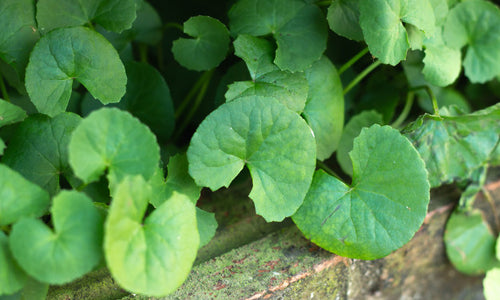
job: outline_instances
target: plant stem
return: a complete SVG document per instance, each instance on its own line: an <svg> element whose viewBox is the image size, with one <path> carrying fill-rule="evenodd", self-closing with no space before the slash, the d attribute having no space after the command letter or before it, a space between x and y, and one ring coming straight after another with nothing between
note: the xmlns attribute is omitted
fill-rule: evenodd
<svg viewBox="0 0 500 300"><path fill-rule="evenodd" d="M344 96L346 94L355 86L365 77L372 71L382 63L378 60L374 62L354 78L345 88L343 92Z"/></svg>
<svg viewBox="0 0 500 300"><path fill-rule="evenodd" d="M337 174L329 167L323 162L319 160L317 160L317 167L323 170L330 175L335 177L340 180L343 181L339 175Z"/></svg>
<svg viewBox="0 0 500 300"><path fill-rule="evenodd" d="M413 87L409 90L412 91L423 89L425 90L431 99L433 107L434 115L439 117L439 107L437 101L437 100L432 90L429 86L425 85L421 85L423 86L419 86Z"/></svg>
<svg viewBox="0 0 500 300"><path fill-rule="evenodd" d="M162 32L166 31L167 29L174 28L178 29L182 32L184 32L184 29L182 25L178 23L174 22L166 22L162 27Z"/></svg>
<svg viewBox="0 0 500 300"><path fill-rule="evenodd" d="M369 52L368 47L367 47L361 51L353 57L347 62L339 68L338 73L340 75L355 63L366 54Z"/></svg>
<svg viewBox="0 0 500 300"><path fill-rule="evenodd" d="M177 109L175 113L175 119L177 120L181 115L187 107L191 100L199 90L202 85L206 79L207 75L208 72L204 72L193 86L181 103L180 105Z"/></svg>
<svg viewBox="0 0 500 300"><path fill-rule="evenodd" d="M414 101L414 93L413 91L409 91L407 95L406 102L404 107L398 118L391 124L392 127L397 128L402 124L407 117L410 111Z"/></svg>
<svg viewBox="0 0 500 300"><path fill-rule="evenodd" d="M148 63L147 46L146 44L139 43L138 46L139 53L140 59L140 61L144 63Z"/></svg>
<svg viewBox="0 0 500 300"><path fill-rule="evenodd" d="M10 102L10 100L5 84L2 76L0 72L0 90L2 94L3 99L7 101L8 102Z"/></svg>

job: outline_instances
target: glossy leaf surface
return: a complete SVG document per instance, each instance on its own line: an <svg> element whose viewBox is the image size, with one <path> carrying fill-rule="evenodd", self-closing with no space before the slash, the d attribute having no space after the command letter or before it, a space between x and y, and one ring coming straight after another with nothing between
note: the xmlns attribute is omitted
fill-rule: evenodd
<svg viewBox="0 0 500 300"><path fill-rule="evenodd" d="M9 240L12 252L17 261L25 271L39 281L54 284L60 284L72 281L90 271L97 265L102 258L102 243L103 221L102 217L90 199L82 193L74 191L63 191L53 199L51 212L54 229L50 228L39 219L25 218L14 224Z"/></svg>
<svg viewBox="0 0 500 300"><path fill-rule="evenodd" d="M302 118L275 100L256 97L243 97L222 105L208 116L200 125L193 137L188 150L189 172L198 185L208 187L213 190L229 185L246 164L254 181L250 196L255 204L257 213L269 221L279 221L295 212L301 204L310 184L315 166L315 156L316 152L315 141L311 130Z"/></svg>
<svg viewBox="0 0 500 300"><path fill-rule="evenodd" d="M184 23L184 33L194 38L190 39L181 38L173 42L172 51L176 60L183 66L191 70L202 71L211 69L219 65L225 58L229 48L229 33L225 25L216 19L206 16L194 16Z"/></svg>
<svg viewBox="0 0 500 300"><path fill-rule="evenodd" d="M349 186L322 171L317 171L303 204L292 218L304 235L314 243L327 250L346 257L361 259L374 259L382 257L399 248L410 240L423 222L429 201L429 185L424 163L409 141L396 130L386 126L373 125L372 127L363 129L359 137L355 139L351 156L354 171L352 184Z"/></svg>
<svg viewBox="0 0 500 300"><path fill-rule="evenodd" d="M0 181L2 184L0 187L0 226L11 224L24 217L38 217L45 213L48 208L50 201L48 193L37 185L27 180L19 174L1 163L0 166Z"/></svg>
<svg viewBox="0 0 500 300"><path fill-rule="evenodd" d="M81 27L73 27L54 30L43 36L33 49L26 72L26 88L31 100L40 112L50 116L54 116L66 110L71 95L73 80L75 79L84 85L91 94L103 103L118 102L125 93L126 79L125 69L115 49L104 37L94 31Z"/></svg>
<svg viewBox="0 0 500 300"><path fill-rule="evenodd" d="M105 238L104 245L106 260L112 275L121 286L130 291L148 295L163 296L177 289L188 275L197 252L199 243L199 236L197 231L195 207L188 198L180 194L172 198L158 207L143 221L144 216L152 191L141 176L126 177L117 187L105 225Z"/></svg>

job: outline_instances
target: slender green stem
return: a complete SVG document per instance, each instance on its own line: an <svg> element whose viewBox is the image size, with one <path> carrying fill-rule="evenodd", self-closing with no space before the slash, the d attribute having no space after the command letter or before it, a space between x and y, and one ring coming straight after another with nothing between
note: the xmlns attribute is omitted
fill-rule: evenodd
<svg viewBox="0 0 500 300"><path fill-rule="evenodd" d="M201 87L206 80L207 74L209 72L204 72L193 86L181 103L179 107L176 110L175 114L175 118L177 119L179 118L190 103L192 98L194 97Z"/></svg>
<svg viewBox="0 0 500 300"><path fill-rule="evenodd" d="M436 97L435 96L432 90L429 86L425 85L421 85L423 86L416 86L411 88L410 91L413 91L423 89L426 91L430 98L432 102L433 107L434 115L439 117L439 108Z"/></svg>
<svg viewBox="0 0 500 300"><path fill-rule="evenodd" d="M343 92L344 96L346 94L355 86L365 77L377 67L382 63L378 60L374 62L354 78L345 88Z"/></svg>
<svg viewBox="0 0 500 300"><path fill-rule="evenodd" d="M3 99L9 102L10 102L10 100L5 84L2 76L0 72L0 90L2 94Z"/></svg>
<svg viewBox="0 0 500 300"><path fill-rule="evenodd" d="M178 23L174 22L166 22L162 27L162 32L166 31L167 29L174 28L179 29L182 33L184 30L184 29L182 25Z"/></svg>
<svg viewBox="0 0 500 300"><path fill-rule="evenodd" d="M338 73L340 75L355 63L366 54L369 52L368 48L367 47L361 51L353 57L347 62L339 68Z"/></svg>
<svg viewBox="0 0 500 300"><path fill-rule="evenodd" d="M140 43L139 42L138 47L140 59L140 61L144 63L148 63L148 46L146 44Z"/></svg>
<svg viewBox="0 0 500 300"><path fill-rule="evenodd" d="M391 125L392 127L396 128L400 127L402 123L406 120L413 104L414 100L414 93L413 91L409 91L407 95L406 102L404 107L399 116Z"/></svg>
<svg viewBox="0 0 500 300"><path fill-rule="evenodd" d="M317 167L323 170L330 175L335 177L340 180L343 181L339 175L337 174L329 167L323 162L319 160L317 160Z"/></svg>

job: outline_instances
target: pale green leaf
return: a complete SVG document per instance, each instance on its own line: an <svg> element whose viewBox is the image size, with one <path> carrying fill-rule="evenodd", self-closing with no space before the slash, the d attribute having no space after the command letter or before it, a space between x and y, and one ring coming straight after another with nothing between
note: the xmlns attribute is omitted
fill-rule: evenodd
<svg viewBox="0 0 500 300"><path fill-rule="evenodd" d="M357 41L363 41L363 33L361 28L359 24L359 13L358 0L337 0L332 2L328 9L327 19L331 30L340 35L349 39Z"/></svg>
<svg viewBox="0 0 500 300"><path fill-rule="evenodd" d="M200 237L200 248L208 243L215 235L218 224L215 218L215 214L210 212L205 211L197 207L196 210L196 214L197 220L198 230Z"/></svg>
<svg viewBox="0 0 500 300"><path fill-rule="evenodd" d="M316 5L305 3L301 0L278 0L274 1L262 0L240 0L229 10L229 16L231 33L235 35L244 34L249 34L255 36L262 36L270 34L274 37L278 46L274 62L283 70L296 71L303 71L312 65L312 63L320 58L326 48L327 34L327 23L320 9Z"/></svg>
<svg viewBox="0 0 500 300"><path fill-rule="evenodd" d="M425 165L410 142L396 130L387 126L374 125L369 128L365 128L354 142L353 150L350 154L354 172L351 187L338 179L327 174L323 171L317 171L303 204L292 218L304 235L313 242L323 248L341 256L360 259L374 259L383 257L407 243L420 227L425 217L430 196Z"/></svg>
<svg viewBox="0 0 500 300"><path fill-rule="evenodd" d="M74 191L63 191L53 199L51 213L54 229L50 228L39 219L25 218L13 225L9 241L12 252L19 265L30 275L42 282L53 284L60 284L72 281L92 270L102 258L102 243L103 221L102 217L90 199L82 193Z"/></svg>
<svg viewBox="0 0 500 300"><path fill-rule="evenodd" d="M323 56L320 60L314 63L311 68L307 69L305 73L309 86L309 90L306 105L304 109L303 115L309 125L313 130L317 146L317 159L322 160L329 158L336 149L339 143L342 132L344 120L344 105L343 88L338 73L334 66L327 57Z"/></svg>
<svg viewBox="0 0 500 300"><path fill-rule="evenodd" d="M157 208L143 221L144 216L152 191L150 187L140 175L133 177L127 177L117 186L105 225L104 251L108 267L113 277L122 287L131 292L154 296L163 296L177 289L187 277L196 256L199 244L199 236L197 231L195 207L185 195L177 194Z"/></svg>
<svg viewBox="0 0 500 300"><path fill-rule="evenodd" d="M37 19L39 29L44 33L56 28L84 25L88 23L96 23L110 31L120 32L131 27L136 17L136 0L66 0L62 1L56 0L37 0Z"/></svg>
<svg viewBox="0 0 500 300"><path fill-rule="evenodd" d="M31 100L40 112L52 116L66 110L71 95L74 78L83 84L92 95L103 103L118 102L125 93L126 81L125 70L117 52L109 42L99 34L89 29L81 27L55 29L41 38L31 53L30 60L26 70L26 88Z"/></svg>
<svg viewBox="0 0 500 300"><path fill-rule="evenodd" d="M1 163L0 166L0 181L2 184L0 187L0 226L11 224L24 217L38 217L44 214L48 208L50 201L48 193L37 185L27 180L19 174Z"/></svg>
<svg viewBox="0 0 500 300"><path fill-rule="evenodd" d="M483 281L484 293L485 299L488 300L493 300L497 299L500 294L500 268L494 268L487 272L486 276Z"/></svg>
<svg viewBox="0 0 500 300"><path fill-rule="evenodd" d="M92 113L81 121L80 125L74 130L69 145L69 162L75 174L86 183L98 180L100 176L104 174L106 169L111 188L127 175L141 175L148 180L154 173L158 167L160 157L159 148L154 135L146 126L126 112L113 108L103 108Z"/></svg>
<svg viewBox="0 0 500 300"><path fill-rule="evenodd" d="M2 99L0 99L0 127L1 127L19 122L24 120L27 116L26 112L21 108L18 106L6 101Z"/></svg>
<svg viewBox="0 0 500 300"><path fill-rule="evenodd" d="M461 69L461 51L456 49L449 48L442 39L441 33L438 33L431 38L427 38L424 42L425 50L425 56L423 60L425 65L422 71L427 81L436 86L446 86L452 84L459 76Z"/></svg>
<svg viewBox="0 0 500 300"><path fill-rule="evenodd" d="M500 42L500 9L494 4L488 1L480 0L469 0L458 4L450 10L448 17L444 26L443 37L447 45L451 48L459 50L467 45L467 48L463 63L465 74L472 82L483 83L492 79L500 73Z"/></svg>
<svg viewBox="0 0 500 300"><path fill-rule="evenodd" d="M189 165L189 172L197 184L215 190L223 186L228 186L246 164L253 179L253 188L250 195L255 204L256 212L269 221L280 221L294 213L301 204L311 182L316 160L316 152L315 141L311 130L300 116L285 107L276 100L258 97L242 97L222 105L208 116L200 125L193 137L187 152Z"/></svg>
<svg viewBox="0 0 500 300"><path fill-rule="evenodd" d="M183 66L191 70L201 71L208 70L218 66L225 58L229 48L230 39L228 30L219 20L206 16L194 16L184 23L184 33L194 38L190 39L181 38L173 42L172 51L176 60Z"/></svg>

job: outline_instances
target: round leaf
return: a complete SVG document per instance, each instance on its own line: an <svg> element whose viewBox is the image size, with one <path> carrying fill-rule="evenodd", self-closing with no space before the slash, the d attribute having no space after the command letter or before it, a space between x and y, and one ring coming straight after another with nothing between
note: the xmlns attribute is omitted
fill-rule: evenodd
<svg viewBox="0 0 500 300"><path fill-rule="evenodd" d="M52 116L65 111L72 92L73 79L77 80L85 86L93 96L103 103L118 102L125 93L126 79L125 70L117 52L109 42L99 34L89 29L81 27L73 27L54 30L42 37L34 48L31 54L29 63L26 70L26 89L32 101L40 112Z"/></svg>
<svg viewBox="0 0 500 300"><path fill-rule="evenodd" d="M25 284L27 277L23 270L19 266L14 259L10 250L8 241L8 237L0 229L0 291L0 295L7 294L11 294L23 288Z"/></svg>
<svg viewBox="0 0 500 300"><path fill-rule="evenodd" d="M486 276L483 281L484 293L485 299L488 300L493 300L497 299L499 294L500 294L500 268L495 268L487 272Z"/></svg>
<svg viewBox="0 0 500 300"><path fill-rule="evenodd" d="M483 83L492 79L500 73L500 42L500 9L494 4L488 1L480 0L462 1L450 10L448 17L444 26L443 36L445 41L448 46L454 49L460 49L465 46L468 46L463 63L465 74L472 82Z"/></svg>
<svg viewBox="0 0 500 300"><path fill-rule="evenodd" d="M329 59L323 56L320 60L314 63L305 73L309 87L309 91L305 108L303 114L304 117L312 129L316 140L317 148L317 159L322 160L329 158L337 148L341 137L344 120L344 101L342 85L337 71Z"/></svg>
<svg viewBox="0 0 500 300"><path fill-rule="evenodd" d="M235 55L243 59L250 73L251 78L254 80L263 75L280 69L273 63L275 49L269 41L263 38L254 37L250 35L243 34L238 36L234 43Z"/></svg>
<svg viewBox="0 0 500 300"><path fill-rule="evenodd" d="M196 256L199 244L199 236L197 231L195 206L185 196L178 194L157 208L142 222L152 192L150 186L139 176L125 178L118 186L109 210L108 217L105 226L105 238L104 245L106 261L112 275L121 286L132 292L155 296L163 296L177 289L187 277Z"/></svg>
<svg viewBox="0 0 500 300"><path fill-rule="evenodd" d="M383 122L382 115L375 111L371 110L369 111L364 111L359 114L352 117L346 125L342 133L336 155L337 160L343 171L345 173L351 176L353 175L352 163L348 153L352 150L354 140L360 133L363 128L368 127L374 124L382 124Z"/></svg>
<svg viewBox="0 0 500 300"><path fill-rule="evenodd" d="M269 98L253 97L242 97L222 105L208 116L200 125L192 138L188 150L189 172L197 184L215 190L223 186L228 186L246 164L253 179L253 188L250 195L255 204L256 211L268 221L280 221L293 214L302 202L311 182L316 162L316 152L315 141L311 130L302 118L275 100Z"/></svg>
<svg viewBox="0 0 500 300"><path fill-rule="evenodd" d="M482 274L494 266L495 256L495 243L496 239L491 230L483 218L480 211L475 210L471 212L465 213L454 212L450 217L446 225L444 240L448 257L456 269L464 273L472 275Z"/></svg>
<svg viewBox="0 0 500 300"><path fill-rule="evenodd" d="M354 146L351 155L354 172L352 184L349 186L322 171L317 171L303 204L292 218L302 232L317 245L341 256L360 259L374 259L383 257L407 243L419 228L425 217L429 200L429 185L424 163L409 141L396 130L386 126L373 125L369 128L365 128L354 142Z"/></svg>
<svg viewBox="0 0 500 300"><path fill-rule="evenodd" d="M159 148L154 135L146 126L126 112L113 108L103 108L92 113L81 121L80 125L74 130L69 145L69 161L74 173L86 183L95 181L108 169L108 178L111 188L127 175L142 175L145 179L149 179L157 169L160 157Z"/></svg>
<svg viewBox="0 0 500 300"><path fill-rule="evenodd" d="M4 100L0 99L0 127L1 127L19 122L25 119L27 116L26 112L21 108L18 106Z"/></svg>
<svg viewBox="0 0 500 300"><path fill-rule="evenodd" d="M300 0L279 0L275 1L261 0L240 0L229 10L229 15L231 32L236 35L243 34L249 34L255 36L263 36L271 33L276 40L278 47L276 51L275 63L282 69L294 72L304 70L311 66L313 62L319 59L326 48L327 35L328 33L326 21L320 9L316 6L312 4L307 4Z"/></svg>
<svg viewBox="0 0 500 300"><path fill-rule="evenodd" d="M408 39L408 34L402 22L410 24L423 31L427 34L432 34L435 28L435 23L434 10L428 0L364 0L359 2L360 15L359 19L365 40L368 45L370 52L384 63L394 65L405 59L406 53L410 46Z"/></svg>
<svg viewBox="0 0 500 300"><path fill-rule="evenodd" d="M444 42L440 33L437 33L434 37L426 39L424 42L425 48L425 56L423 60L425 65L422 71L427 81L436 86L446 86L452 84L459 76L461 69L461 51L456 49L449 48Z"/></svg>
<svg viewBox="0 0 500 300"><path fill-rule="evenodd" d="M228 51L230 42L229 33L225 25L216 19L206 16L194 16L184 23L184 32L195 39L189 39L181 38L173 42L172 51L176 60L183 66L189 69L198 71L209 70L219 65L224 59Z"/></svg>
<svg viewBox="0 0 500 300"><path fill-rule="evenodd" d="M17 221L23 217L38 217L45 213L49 205L50 201L48 193L37 185L34 184L27 180L16 172L4 165L0 163L0 182L2 183L0 187L0 226L11 224Z"/></svg>
<svg viewBox="0 0 500 300"><path fill-rule="evenodd" d="M14 224L9 240L12 253L19 264L27 273L42 282L53 284L62 284L73 280L92 270L102 258L102 237L103 223L102 216L89 198L82 193L71 191L63 191L53 199L51 211L54 230L50 230L41 220L25 218Z"/></svg>
<svg viewBox="0 0 500 300"><path fill-rule="evenodd" d="M335 0L337 1L332 1L332 3L328 9L327 19L331 30L340 35L349 39L357 41L363 41L363 35L362 30L359 24L359 13L358 0Z"/></svg>
<svg viewBox="0 0 500 300"><path fill-rule="evenodd" d="M83 25L94 22L111 31L120 32L131 27L136 17L136 0L87 0L83 1L77 0L67 0L63 1L53 0L39 0L37 3L37 16L38 26L42 32L47 32L55 28L76 26Z"/></svg>
<svg viewBox="0 0 500 300"><path fill-rule="evenodd" d="M43 115L33 115L27 118L19 127L11 140L3 158L3 162L29 180L37 184L49 192L49 194L54 195L58 193L60 189L60 176L63 175L67 178L69 182L73 182L74 178L69 165L67 148L70 140L71 133L80 122L81 118L78 115L70 113L63 113L53 118Z"/></svg>

